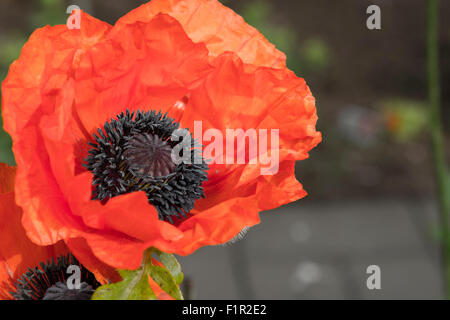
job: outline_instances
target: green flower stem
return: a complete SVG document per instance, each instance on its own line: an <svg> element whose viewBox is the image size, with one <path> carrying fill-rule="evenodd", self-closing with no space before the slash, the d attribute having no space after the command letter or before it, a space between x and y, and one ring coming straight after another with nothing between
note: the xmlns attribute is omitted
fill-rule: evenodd
<svg viewBox="0 0 450 320"><path fill-rule="evenodd" d="M450 300L450 235L449 226L450 198L449 181L448 183L449 175L446 160L444 143L443 126L441 117L440 102L439 68L438 39L438 24L439 0L428 0L427 5L427 44L428 78L429 101L430 109L430 126L433 149L434 163L438 193L441 222L442 244L446 297Z"/></svg>

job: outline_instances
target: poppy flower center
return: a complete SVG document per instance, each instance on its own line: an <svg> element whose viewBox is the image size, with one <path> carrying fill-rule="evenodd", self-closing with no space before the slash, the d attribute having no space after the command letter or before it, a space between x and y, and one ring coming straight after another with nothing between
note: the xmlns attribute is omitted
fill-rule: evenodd
<svg viewBox="0 0 450 320"><path fill-rule="evenodd" d="M125 145L124 157L127 165L130 169L142 176L151 176L157 178L168 175L173 172L176 166L171 159L172 150L171 146L157 135L153 135L148 133L133 135Z"/></svg>
<svg viewBox="0 0 450 320"><path fill-rule="evenodd" d="M104 202L115 196L138 191L145 191L149 202L157 209L160 219L173 223L174 218L183 219L194 207L195 201L204 196L202 184L207 180L207 173L208 167L202 157L198 162L199 153L193 138L188 140L192 142L187 149L183 147L183 159L190 160L175 163L172 158L173 151L178 144L184 142L173 138L179 128L179 124L160 112L131 112L127 110L104 124L103 128L99 128L93 136L95 142L88 143L91 147L86 162L85 167L94 174L92 199Z"/></svg>
<svg viewBox="0 0 450 320"><path fill-rule="evenodd" d="M18 279L15 284L16 291L10 294L17 300L90 300L93 293L100 285L93 274L77 261L73 255L69 254L66 256L62 255L55 260L40 263L40 266L31 268ZM68 289L67 282L72 274L67 272L70 265L79 267L80 285L79 289Z"/></svg>

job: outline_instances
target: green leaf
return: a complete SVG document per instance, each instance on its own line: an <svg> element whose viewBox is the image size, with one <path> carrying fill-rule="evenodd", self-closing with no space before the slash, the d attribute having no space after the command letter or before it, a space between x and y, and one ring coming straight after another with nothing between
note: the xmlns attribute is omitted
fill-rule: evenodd
<svg viewBox="0 0 450 320"><path fill-rule="evenodd" d="M156 265L152 265L150 269L150 275L153 280L158 284L160 288L175 299L178 300L183 300L183 297L175 279L169 271L161 267Z"/></svg>
<svg viewBox="0 0 450 320"><path fill-rule="evenodd" d="M183 297L179 286L183 279L183 274L181 270L181 266L173 255L162 252L155 248L150 248L145 251L142 264L140 268L136 270L117 270L122 277L122 281L113 284L109 284L99 287L94 294L92 300L156 300L157 297L149 285L148 276L150 276L161 289L175 299L182 301ZM164 267L157 265L153 265L152 260L152 255L156 253Z"/></svg>
<svg viewBox="0 0 450 320"><path fill-rule="evenodd" d="M118 270L123 280L119 282L102 286L98 288L92 296L92 300L156 300L157 298L150 286L148 280L148 276L149 272L152 267L151 260L151 250L147 250L144 255L143 261L140 268L136 270Z"/></svg>
<svg viewBox="0 0 450 320"><path fill-rule="evenodd" d="M158 255L161 261L161 262L171 274L175 280L176 284L179 285L182 283L184 276L182 272L180 264L174 256L175 255L165 253L155 249L156 254Z"/></svg>

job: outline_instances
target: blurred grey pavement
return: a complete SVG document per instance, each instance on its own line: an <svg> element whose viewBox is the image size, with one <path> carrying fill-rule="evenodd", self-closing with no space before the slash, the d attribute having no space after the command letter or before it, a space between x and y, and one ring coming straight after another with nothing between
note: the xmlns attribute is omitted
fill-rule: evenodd
<svg viewBox="0 0 450 320"><path fill-rule="evenodd" d="M438 224L433 203L409 199L401 200L380 200L313 203L304 200L261 214L262 223L250 229L245 238L233 245L201 248L191 256L179 258L188 282L192 284L191 298L198 299L442 299L443 295L439 251L436 232ZM368 276L366 270L369 265L378 265L381 269L381 290L368 290L366 283Z"/></svg>

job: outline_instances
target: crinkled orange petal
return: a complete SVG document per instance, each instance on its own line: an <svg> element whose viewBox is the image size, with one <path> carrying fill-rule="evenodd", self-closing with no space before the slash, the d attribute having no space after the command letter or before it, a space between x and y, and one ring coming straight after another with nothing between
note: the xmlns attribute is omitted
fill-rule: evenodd
<svg viewBox="0 0 450 320"><path fill-rule="evenodd" d="M14 185L16 170L16 168L4 163L0 163L0 194L2 194L15 191L14 190Z"/></svg>
<svg viewBox="0 0 450 320"><path fill-rule="evenodd" d="M126 24L116 24L108 35L106 39L86 52L81 61L81 65L75 72L75 105L76 111L87 132L91 132L127 108L132 111L137 109L146 110L156 107L163 112L167 111L179 99L188 93L189 89L196 84L209 69L208 58L208 51L203 43L195 44L188 38L179 22L167 15L161 14L154 16L145 23L137 22Z"/></svg>
<svg viewBox="0 0 450 320"><path fill-rule="evenodd" d="M276 175L261 176L261 169L267 166L260 163L240 165L212 164L209 171L209 181L204 183L206 198L197 201L196 208L203 210L219 202L235 197L248 197L252 191L254 196L261 199L261 210L271 209L296 200L307 194L296 180L294 170L295 160L301 160L308 157L308 152L321 141L321 134L315 130L317 116L313 97L303 79L298 78L290 71L244 65L237 57L230 53L220 56L213 64L217 67L208 76L202 85L191 92L189 102L181 120L182 125L194 130L194 122L201 118L203 132L211 128L217 128L225 135L226 129L256 129L279 130L279 167ZM269 196L260 190L273 190ZM211 142L201 141L206 146ZM223 83L230 84L223 87ZM226 147L224 144L224 155Z"/></svg>
<svg viewBox="0 0 450 320"><path fill-rule="evenodd" d="M52 246L39 246L33 243L29 240L21 223L22 211L15 203L13 192L4 192L3 187L0 196L0 299L13 299L9 292L14 289L13 284L18 278L30 268L37 267L39 263L48 261L62 254L66 254L68 250L64 243L60 242ZM0 176L3 184L12 185L10 184L14 179L15 168L0 163Z"/></svg>
<svg viewBox="0 0 450 320"><path fill-rule="evenodd" d="M230 9L224 6L218 0L153 0L132 11L120 19L116 24L129 24L138 21L143 22L147 22L159 13L167 13L179 21L190 38L195 42L206 44L211 55L215 57L227 51L234 52L246 63L262 66L278 68L284 68L286 65L286 58L285 54L276 49L259 31L245 22L243 18Z"/></svg>
<svg viewBox="0 0 450 320"><path fill-rule="evenodd" d="M81 263L92 272L100 282L105 283L109 280L114 281L119 280L119 276L113 268L109 267L95 257L83 239L69 239L66 246L65 242L60 241L54 245L46 246L39 246L30 241L26 234L21 222L22 216L22 211L15 203L13 192L5 192L3 188L0 193L0 299L12 299L10 292L15 289L13 285L16 280L30 268L38 267L40 263L50 261L62 255L66 255L69 251L74 254ZM3 184L12 185L14 180L15 168L0 163L0 178Z"/></svg>
<svg viewBox="0 0 450 320"><path fill-rule="evenodd" d="M135 192L114 197L104 204L99 201L90 201L90 190L86 189L84 193L75 192L69 199L70 202L74 201L72 209L82 213L84 222L88 227L109 232L119 232L129 237L142 241L149 241L155 238L161 237L167 240L177 240L182 236L181 232L174 226L158 219L158 214L155 208L148 204L148 199L144 192ZM87 186L92 180L92 176L90 172L78 176L77 182L74 186L78 185Z"/></svg>
<svg viewBox="0 0 450 320"><path fill-rule="evenodd" d="M82 29L69 30L66 25L48 26L38 29L32 34L22 50L19 59L12 63L7 77L2 84L2 106L9 106L2 110L5 128L10 134L14 135L32 122L39 120L39 114L48 114L53 112L55 106L54 99L58 91L70 75L73 68L77 68L79 64L79 58L85 50L96 43L105 36L111 26L82 12ZM38 115L35 114L39 108Z"/></svg>
<svg viewBox="0 0 450 320"><path fill-rule="evenodd" d="M85 239L81 238L72 238L67 240L66 244L72 254L74 254L80 263L91 272L92 272L98 281L103 284L120 281L120 276L116 270L106 265L96 257L93 254Z"/></svg>
<svg viewBox="0 0 450 320"><path fill-rule="evenodd" d="M20 58L11 65L9 74L2 85L2 111L6 129L14 139L13 149L18 165L16 184L16 199L25 212L23 222L31 239L37 243L48 245L73 235L73 231L82 228L80 221L71 214L59 188L58 183L50 169L50 163L43 139L38 126L41 117L53 113L56 108L61 108L57 100L64 102L61 92L69 79L73 68L77 67L79 61L78 57L86 50L104 37L111 26L107 24L82 13L82 30L70 30L64 25L42 28L35 31L23 48ZM56 133L57 128L48 128Z"/></svg>
<svg viewBox="0 0 450 320"><path fill-rule="evenodd" d="M221 244L232 239L244 228L254 226L260 222L259 213L259 209L256 204L255 200L250 197L248 198L235 198L221 202L215 206L200 212L194 211L194 215L180 224L179 228L183 231L184 237L176 242L176 253L183 255L189 254L201 247L207 245L214 245Z"/></svg>
<svg viewBox="0 0 450 320"><path fill-rule="evenodd" d="M14 148L16 160L18 165L16 180L16 201L21 206L24 211L23 223L28 235L33 241L42 245L46 245L53 244L62 239L67 239L71 237L76 237L85 227L82 222L81 218L72 213L54 176L51 170L46 149L39 132L36 127L27 127L20 133L26 142L20 142L15 144Z"/></svg>

